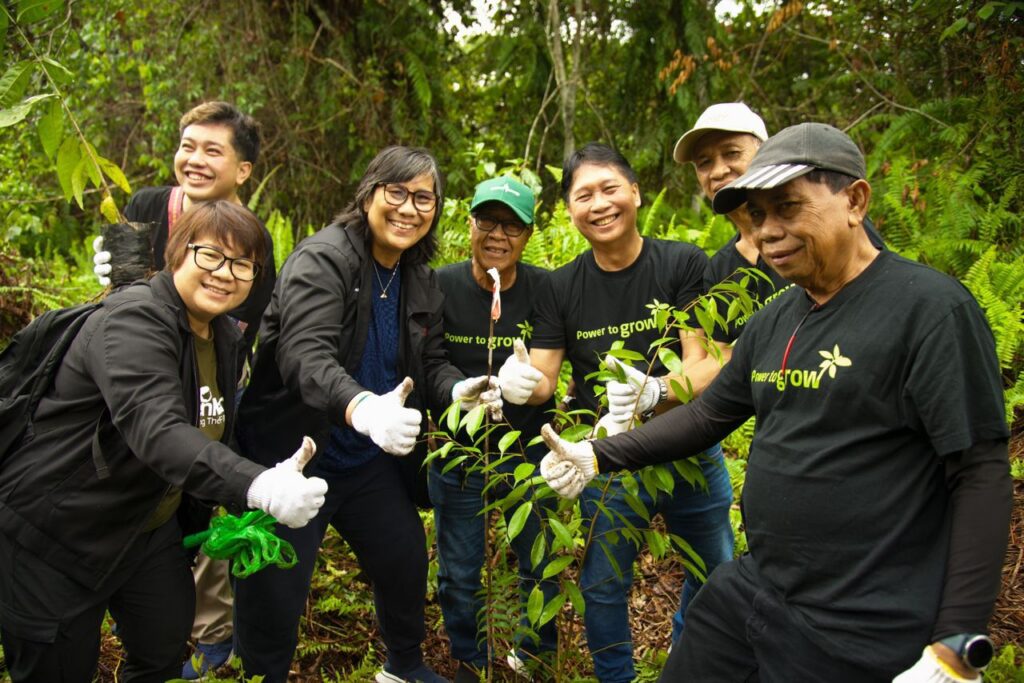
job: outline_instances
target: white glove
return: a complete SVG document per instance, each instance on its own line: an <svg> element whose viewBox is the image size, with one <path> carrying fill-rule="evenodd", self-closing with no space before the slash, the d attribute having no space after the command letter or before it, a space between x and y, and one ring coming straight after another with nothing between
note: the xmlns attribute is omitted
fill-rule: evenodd
<svg viewBox="0 0 1024 683"><path fill-rule="evenodd" d="M626 377L626 382L620 382L616 380L609 380L606 384L606 394L609 406L609 414L616 420L626 424L635 414L642 414L652 409L659 403L661 396L661 391L659 383L656 378L648 377L638 370L622 363L609 354L605 359L605 364L608 369L614 371L616 367L621 367Z"/></svg>
<svg viewBox="0 0 1024 683"><path fill-rule="evenodd" d="M299 528L304 526L313 518L324 503L328 486L325 480L318 477L307 478L300 473L317 449L311 437L305 436L300 447L290 458L259 474L252 482L247 492L247 503L250 508L259 509L271 515L280 523L291 528Z"/></svg>
<svg viewBox="0 0 1024 683"><path fill-rule="evenodd" d="M468 411L482 404L487 407L487 412L493 420L502 420L502 410L503 404L501 394L501 390L497 379L490 376L478 376L457 382L452 388L452 401L460 401L460 406L463 411Z"/></svg>
<svg viewBox="0 0 1024 683"><path fill-rule="evenodd" d="M404 407L404 403L413 389L413 380L407 376L395 389L383 395L371 394L357 404L351 415L352 428L368 437L383 450L389 454L401 456L412 452L423 421L419 410Z"/></svg>
<svg viewBox="0 0 1024 683"><path fill-rule="evenodd" d="M101 234L95 238L93 242L94 258L93 256L94 268L94 273L101 285L105 287L110 285L111 281L109 277L112 269L110 264L111 258L111 252L104 250L104 240Z"/></svg>
<svg viewBox="0 0 1024 683"><path fill-rule="evenodd" d="M571 443L560 438L548 423L541 428L541 435L550 452L541 460L541 474L556 493L567 498L576 498L586 485L597 473L597 463L592 444L588 441Z"/></svg>
<svg viewBox="0 0 1024 683"><path fill-rule="evenodd" d="M534 390L543 377L542 373L530 364L529 354L523 341L517 338L513 342L513 354L508 357L498 372L498 378L504 398L512 404L521 405L526 404Z"/></svg>
<svg viewBox="0 0 1024 683"><path fill-rule="evenodd" d="M591 438L601 438L608 437L628 431L633 425L632 420L625 422L618 421L614 416L609 413L605 413L596 424ZM602 437L601 432L602 428L605 433Z"/></svg>
<svg viewBox="0 0 1024 683"><path fill-rule="evenodd" d="M894 678L892 683L961 683L968 682L977 683L982 680L980 675L976 675L972 678L964 678L960 676L938 658L930 645L925 647L922 656L913 666Z"/></svg>

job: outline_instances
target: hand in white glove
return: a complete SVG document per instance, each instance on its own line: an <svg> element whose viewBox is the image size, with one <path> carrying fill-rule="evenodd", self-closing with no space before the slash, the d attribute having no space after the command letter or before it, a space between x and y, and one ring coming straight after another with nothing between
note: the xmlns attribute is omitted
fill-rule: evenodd
<svg viewBox="0 0 1024 683"><path fill-rule="evenodd" d="M592 445L589 441L571 443L560 438L549 424L545 424L541 430L541 435L550 452L541 460L541 474L552 488L560 495L567 498L575 498L597 473L597 464Z"/></svg>
<svg viewBox="0 0 1024 683"><path fill-rule="evenodd" d="M460 381L453 386L452 395L453 401L459 401L462 411L470 411L477 406L483 404L487 407L488 414L495 420L501 420L503 406L500 386L496 378L488 376L479 376Z"/></svg>
<svg viewBox="0 0 1024 683"><path fill-rule="evenodd" d="M421 414L419 410L404 407L404 403L413 389L413 380L407 376L395 389L383 395L371 394L357 404L351 415L352 428L368 437L383 450L389 454L401 456L406 455L413 450L422 422Z"/></svg>
<svg viewBox="0 0 1024 683"><path fill-rule="evenodd" d="M110 264L111 258L111 252L104 250L104 240L101 234L95 238L93 242L94 258L93 256L94 268L94 273L100 283L103 287L110 285L111 281L109 277L112 269Z"/></svg>
<svg viewBox="0 0 1024 683"><path fill-rule="evenodd" d="M661 395L660 386L656 378L648 377L638 370L622 363L609 354L605 359L605 364L608 369L614 372L617 367L622 369L626 377L626 382L620 382L616 380L609 380L606 384L606 395L608 399L609 413L615 420L626 424L634 415L634 411L638 414L642 414L652 409L659 403Z"/></svg>
<svg viewBox="0 0 1024 683"><path fill-rule="evenodd" d="M959 675L947 664L938 658L931 646L926 646L920 659L911 667L894 678L892 683L962 683L967 682L978 683L982 680L980 674L970 678L965 678Z"/></svg>
<svg viewBox="0 0 1024 683"><path fill-rule="evenodd" d="M591 438L603 438L626 432L633 426L632 420L625 422L618 421L614 416L609 413L605 413L596 424Z"/></svg>
<svg viewBox="0 0 1024 683"><path fill-rule="evenodd" d="M311 438L307 436L298 450L290 458L259 474L252 482L247 492L247 503L250 508L259 509L271 515L280 523L291 528L299 528L307 524L317 513L324 502L328 486L325 480L318 477L307 478L300 473L316 450L315 444Z"/></svg>
<svg viewBox="0 0 1024 683"><path fill-rule="evenodd" d="M523 341L517 338L513 342L513 354L508 357L498 372L498 378L504 398L512 404L521 405L526 404L534 390L543 377L542 373L531 365L528 352Z"/></svg>

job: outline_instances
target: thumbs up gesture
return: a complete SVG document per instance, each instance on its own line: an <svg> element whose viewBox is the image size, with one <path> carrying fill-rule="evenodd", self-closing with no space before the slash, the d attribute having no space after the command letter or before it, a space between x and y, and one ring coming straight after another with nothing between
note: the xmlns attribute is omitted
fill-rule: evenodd
<svg viewBox="0 0 1024 683"><path fill-rule="evenodd" d="M412 451L421 428L422 418L420 411L403 406L413 388L413 380L407 376L394 390L382 395L370 394L362 398L356 398L359 402L353 410L351 416L352 427L360 433L368 437L384 451L393 455L403 456Z"/></svg>
<svg viewBox="0 0 1024 683"><path fill-rule="evenodd" d="M302 471L317 449L313 440L306 435L300 447L291 457L264 471L253 480L247 492L247 502L250 508L263 510L288 527L299 528L308 523L318 512L324 502L328 486L323 479L316 477L307 478L302 475Z"/></svg>
<svg viewBox="0 0 1024 683"><path fill-rule="evenodd" d="M529 355L524 343L521 339L515 339L513 343L513 354L509 356L500 369L498 375L498 379L504 399L513 404L521 405L527 402L537 385L543 377L542 373L531 365Z"/></svg>
<svg viewBox="0 0 1024 683"><path fill-rule="evenodd" d="M599 471L593 447L589 441L571 443L560 438L548 423L541 428L541 436L550 450L540 463L540 472L551 488L564 498L577 498L590 480L594 478Z"/></svg>
<svg viewBox="0 0 1024 683"><path fill-rule="evenodd" d="M611 380L606 383L606 393L608 400L609 414L614 421L626 424L634 417L634 409L637 414L642 414L654 408L661 400L661 391L657 379L648 376L633 367L619 362L615 357L608 355L605 359L605 366L612 371L620 367L625 375L626 382Z"/></svg>

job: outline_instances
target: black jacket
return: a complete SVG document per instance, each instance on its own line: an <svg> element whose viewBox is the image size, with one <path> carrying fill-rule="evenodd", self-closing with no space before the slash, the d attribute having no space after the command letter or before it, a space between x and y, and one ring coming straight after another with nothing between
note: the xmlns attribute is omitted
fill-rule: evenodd
<svg viewBox="0 0 1024 683"><path fill-rule="evenodd" d="M161 272L147 283L137 283L113 293L90 317L70 347L51 389L36 410L33 435L4 461L0 470L0 531L33 554L93 589L115 568L126 548L142 529L171 484L199 498L245 508L247 488L263 468L235 454L225 443L211 441L196 427L199 399L192 338L185 307L168 272ZM225 315L213 320L218 380L227 413L224 442L231 433L235 393L243 356L242 335Z"/></svg>
<svg viewBox="0 0 1024 683"><path fill-rule="evenodd" d="M345 369L358 365L364 349L372 313L372 260L358 228L332 224L302 242L284 264L262 323L251 383L242 396L239 419L239 438L245 454L264 465L274 464L299 446L303 434L315 438L319 453L326 450L331 426L344 426L347 406L356 395L365 390ZM443 344L443 297L433 271L427 265L401 265L401 302L398 377L410 376L416 385L405 406L421 409L451 404L452 386L464 376L448 362Z"/></svg>

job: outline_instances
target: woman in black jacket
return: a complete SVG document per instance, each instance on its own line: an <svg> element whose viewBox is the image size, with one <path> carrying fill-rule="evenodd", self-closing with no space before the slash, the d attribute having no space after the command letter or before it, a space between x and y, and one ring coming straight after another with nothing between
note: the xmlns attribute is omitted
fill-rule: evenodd
<svg viewBox="0 0 1024 683"><path fill-rule="evenodd" d="M0 467L0 635L10 676L17 681L90 681L97 661L101 621L109 608L128 654L121 673L124 680L161 681L178 676L193 618L194 588L176 516L183 493L238 509L259 508L296 527L306 523L323 501L324 481L303 478L298 460L312 454L311 442L280 467L269 469L236 455L227 445L232 431L234 396L243 358L242 335L225 314L247 296L268 248L261 227L249 211L226 201L198 205L183 216L166 249L167 271L112 294L92 313L68 350L51 388L34 414L33 431Z"/></svg>
<svg viewBox="0 0 1024 683"><path fill-rule="evenodd" d="M313 434L321 453L310 469L328 481L327 503L303 531L279 530L295 547L300 562L294 571L268 570L236 583L235 628L237 649L247 675L263 675L269 683L285 682L297 642L298 621L305 605L318 548L329 524L349 543L374 586L376 613L388 659L375 679L381 683L445 681L422 662L427 562L424 531L413 500L416 459L395 459L412 452L424 418L421 409L461 400L466 408L480 402L500 404L500 393L483 378L467 379L445 359L442 328L443 297L428 262L436 247L436 229L443 203L443 183L436 161L426 150L392 146L380 152L370 164L349 206L333 223L299 245L282 268L262 325L252 380L240 405L239 436L244 454L268 466L281 456L276 447L303 434Z"/></svg>

